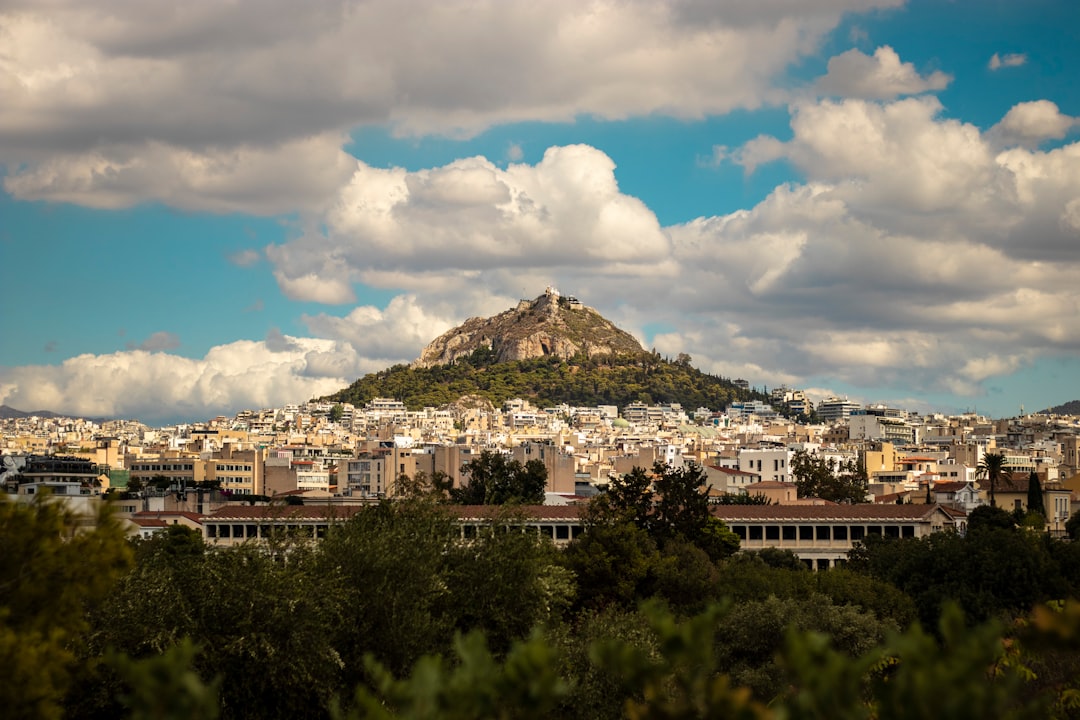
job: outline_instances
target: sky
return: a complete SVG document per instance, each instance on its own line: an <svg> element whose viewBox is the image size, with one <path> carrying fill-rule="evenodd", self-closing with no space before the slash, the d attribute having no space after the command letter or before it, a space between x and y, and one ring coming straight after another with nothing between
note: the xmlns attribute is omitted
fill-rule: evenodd
<svg viewBox="0 0 1080 720"><path fill-rule="evenodd" d="M763 388L790 387L927 412L975 412L1004 418L1080 398L1080 88L1080 4L1069 0L621 0L331 1L253 0L0 0L0 402L16 408L169 423L300 402L338 390L364 374L415 359L429 341L469 317L494 315L553 286L582 300L665 356L688 353L697 368Z"/></svg>

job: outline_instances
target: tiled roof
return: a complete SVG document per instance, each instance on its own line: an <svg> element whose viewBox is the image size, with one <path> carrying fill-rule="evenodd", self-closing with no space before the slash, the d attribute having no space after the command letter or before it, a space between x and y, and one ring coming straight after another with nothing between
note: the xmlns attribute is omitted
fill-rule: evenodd
<svg viewBox="0 0 1080 720"><path fill-rule="evenodd" d="M151 518L155 519L175 517L183 517L194 522L201 522L204 516L195 512L185 511L140 511L132 514L132 519L137 519L142 518L147 519Z"/></svg>
<svg viewBox="0 0 1080 720"><path fill-rule="evenodd" d="M866 503L846 505L813 505L715 506L710 509L714 516L725 521L799 520L856 520L865 521L882 520L923 520L933 513L940 506L921 504L887 504L883 505Z"/></svg>
<svg viewBox="0 0 1080 720"><path fill-rule="evenodd" d="M233 506L225 507L208 516L205 520L272 520L277 519L298 520L319 520L329 518L347 520L365 509L367 505L309 505ZM578 519L583 511L583 505L564 505L558 506L540 505L506 506L477 505L473 506L447 506L447 512L461 520L488 520L500 518L548 519L553 520Z"/></svg>

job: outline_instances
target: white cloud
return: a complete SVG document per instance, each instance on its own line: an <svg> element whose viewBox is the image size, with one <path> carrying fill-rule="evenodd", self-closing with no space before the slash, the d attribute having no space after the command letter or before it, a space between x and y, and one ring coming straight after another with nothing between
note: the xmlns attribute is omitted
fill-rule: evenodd
<svg viewBox="0 0 1080 720"><path fill-rule="evenodd" d="M336 317L325 314L304 316L303 320L311 333L321 337L328 337L347 342L366 357L385 359L388 365L398 362L410 362L419 356L419 351L433 339L455 325L457 308L451 308L445 304L432 310L421 305L414 294L394 297L384 310L371 306L357 307L344 317Z"/></svg>
<svg viewBox="0 0 1080 720"><path fill-rule="evenodd" d="M15 196L117 208L150 199L189 209L273 213L318 207L345 173L340 152L345 134L358 125L391 125L401 134L469 135L496 124L524 121L569 121L583 115L612 119L654 114L691 118L760 106L781 96L777 81L793 63L812 52L846 13L897 5L902 0L818 0L814 2L704 3L614 3L598 0L446 2L404 6L394 0L297 3L280 0L197 1L192 3L58 0L47 4L16 2L0 13L0 164L9 167L7 190Z"/></svg>
<svg viewBox="0 0 1080 720"><path fill-rule="evenodd" d="M867 99L889 99L903 95L912 95L945 89L951 81L952 77L940 71L935 71L926 76L921 76L912 63L902 63L896 51L888 46L880 46L871 57L855 48L829 59L827 74L818 80L817 85L824 94Z"/></svg>
<svg viewBox="0 0 1080 720"><path fill-rule="evenodd" d="M1075 127L1080 126L1080 119L1061 113L1057 104L1047 100L1019 103L1011 108L1001 121L988 131L988 137L998 145L1004 147L1013 146L1036 147L1047 140L1061 140Z"/></svg>
<svg viewBox="0 0 1080 720"><path fill-rule="evenodd" d="M165 353L137 350L101 355L79 355L58 365L0 368L0 402L19 408L46 408L61 412L88 416L137 417L151 423L180 417L203 418L247 408L274 407L337 391L365 371L376 369L344 344L308 338L288 338L288 347L274 352L264 342L240 341L212 348L203 359L191 359Z"/></svg>
<svg viewBox="0 0 1080 720"><path fill-rule="evenodd" d="M1002 56L994 52L988 63L988 68L993 71L999 70L1004 67L1018 67L1027 63L1027 57L1025 54L1015 53L1006 54Z"/></svg>
<svg viewBox="0 0 1080 720"><path fill-rule="evenodd" d="M266 249L280 286L292 298L331 303L352 302L351 282L357 282L431 292L423 273L454 277L458 285L483 272L488 282L503 276L504 284L489 285L494 292L513 293L522 284L509 276L571 269L582 274L622 276L671 271L665 264L671 248L654 214L639 200L619 192L611 159L596 149L581 145L550 148L537 165L513 164L503 170L484 158L466 158L439 168L411 172L373 168L362 163L349 184L345 186L327 216L325 232L311 232L285 244Z"/></svg>
<svg viewBox="0 0 1080 720"><path fill-rule="evenodd" d="M959 121L938 118L939 104L931 97L884 103L849 100L799 105L792 113L793 138L785 143L765 136L729 153L748 165L780 156L791 160L809 177L805 185L782 185L754 208L666 228L673 241L682 292L673 295L643 277L637 285L640 296L676 301L672 310L658 316L679 327L678 344L665 334L663 343L728 374L756 364L763 379L827 376L847 385L980 394L991 378L1010 373L1042 356L1075 353L1080 347L1080 328L1075 321L1080 295L1072 278L1080 271L1080 200L1080 143L1044 152L1017 148L998 154L991 135Z"/></svg>
<svg viewBox="0 0 1080 720"><path fill-rule="evenodd" d="M342 137L334 134L294 140L271 147L241 145L190 150L157 142L134 145L115 144L82 153L62 154L22 168L4 178L4 189L18 199L58 201L105 209L126 208L145 201L156 200L182 209L272 215L300 209L319 211L355 169L355 160L341 149Z"/></svg>

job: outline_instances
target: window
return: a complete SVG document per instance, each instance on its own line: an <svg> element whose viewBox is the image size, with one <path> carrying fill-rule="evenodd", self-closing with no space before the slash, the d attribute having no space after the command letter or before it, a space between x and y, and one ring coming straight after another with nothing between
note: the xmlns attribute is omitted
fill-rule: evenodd
<svg viewBox="0 0 1080 720"><path fill-rule="evenodd" d="M796 526L786 525L782 527L782 539L786 541L792 541L796 540L797 534L797 530Z"/></svg>
<svg viewBox="0 0 1080 720"><path fill-rule="evenodd" d="M738 536L740 540L745 541L747 538L747 534L746 527L741 525L731 527L734 533Z"/></svg>
<svg viewBox="0 0 1080 720"><path fill-rule="evenodd" d="M902 537L907 538L913 538L916 534L914 525L903 525L901 529L901 533Z"/></svg>
<svg viewBox="0 0 1080 720"><path fill-rule="evenodd" d="M762 527L757 525L749 526L749 540L756 540L760 541L762 538Z"/></svg>
<svg viewBox="0 0 1080 720"><path fill-rule="evenodd" d="M813 526L799 526L799 539L806 541L812 541L814 538L814 530Z"/></svg>
<svg viewBox="0 0 1080 720"><path fill-rule="evenodd" d="M884 537L889 538L900 538L900 528L897 526L890 526L884 526Z"/></svg>
<svg viewBox="0 0 1080 720"><path fill-rule="evenodd" d="M816 540L831 540L831 527L827 525L820 525L816 527Z"/></svg>
<svg viewBox="0 0 1080 720"><path fill-rule="evenodd" d="M780 528L775 525L770 525L765 527L765 536L766 540L776 541L780 539Z"/></svg>
<svg viewBox="0 0 1080 720"><path fill-rule="evenodd" d="M848 540L848 527L844 525L833 526L833 540Z"/></svg>

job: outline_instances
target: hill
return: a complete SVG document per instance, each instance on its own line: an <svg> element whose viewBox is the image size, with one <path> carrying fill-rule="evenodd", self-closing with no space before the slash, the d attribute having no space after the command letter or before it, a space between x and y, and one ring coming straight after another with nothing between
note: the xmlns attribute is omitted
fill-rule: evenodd
<svg viewBox="0 0 1080 720"><path fill-rule="evenodd" d="M632 402L659 403L679 402L688 412L702 406L720 411L733 401L765 398L759 393L741 389L726 379L706 374L690 366L687 360L671 361L652 353L629 355L576 356L568 360L552 356L499 363L491 350L477 349L472 355L452 363L427 367L399 365L364 377L325 400L362 405L377 397L390 397L403 401L410 410L447 405L466 395L478 395L499 406L507 399L524 398L542 408L564 403L574 406L616 405L621 407Z"/></svg>
<svg viewBox="0 0 1080 720"><path fill-rule="evenodd" d="M736 400L765 399L762 394L737 387L730 380L706 374L692 367L688 355L673 361L645 351L633 337L590 308L549 288L545 294L531 301L522 300L517 307L489 318L472 318L431 342L412 365L398 365L364 377L322 400L363 405L380 396L400 400L411 410L449 405L468 395L501 406L507 399L522 398L542 408L565 403L574 406L679 403L690 412L702 406L719 411Z"/></svg>
<svg viewBox="0 0 1080 720"><path fill-rule="evenodd" d="M549 287L544 294L531 301L523 300L515 307L489 318L471 318L432 341L412 365L419 368L448 364L471 356L478 350L490 352L495 362L507 362L553 356L567 361L580 354L591 357L602 355L644 355L645 351L634 337L617 327L595 310L585 306L572 297L563 296Z"/></svg>
<svg viewBox="0 0 1080 720"><path fill-rule="evenodd" d="M1042 411L1042 414L1067 415L1080 415L1080 400L1074 400Z"/></svg>
<svg viewBox="0 0 1080 720"><path fill-rule="evenodd" d="M82 419L99 423L104 422L108 419L100 418L85 418L46 410L24 411L13 408L6 405L0 405L0 420L11 419L20 419L32 417L37 417L45 419L60 419L64 418L77 419Z"/></svg>

